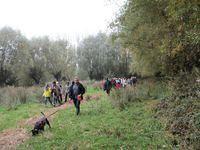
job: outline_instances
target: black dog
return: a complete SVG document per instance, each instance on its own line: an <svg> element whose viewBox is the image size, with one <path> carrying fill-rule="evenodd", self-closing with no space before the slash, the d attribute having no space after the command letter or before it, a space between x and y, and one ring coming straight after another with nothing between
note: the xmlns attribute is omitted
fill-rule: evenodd
<svg viewBox="0 0 200 150"><path fill-rule="evenodd" d="M32 131L32 135L34 136L40 133L40 132L44 131L44 128L46 124L50 127L48 128L51 128L51 126L47 118L48 117L45 117L44 113L40 112L43 114L43 117L35 123L34 128L34 129L30 131Z"/></svg>

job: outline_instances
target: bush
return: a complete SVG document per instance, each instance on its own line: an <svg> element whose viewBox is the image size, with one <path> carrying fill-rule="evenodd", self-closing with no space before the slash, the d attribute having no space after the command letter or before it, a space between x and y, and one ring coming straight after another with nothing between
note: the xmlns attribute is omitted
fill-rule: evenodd
<svg viewBox="0 0 200 150"><path fill-rule="evenodd" d="M186 73L182 73L177 77L170 81L170 84L173 89L172 91L173 91L172 95L160 102L156 108L157 116L165 117L167 120L167 130L171 133L173 134L176 139L176 145L179 145L180 149L199 149L200 145L200 112L199 114L200 106L200 96L199 94L200 84L195 80L199 77L192 74Z"/></svg>

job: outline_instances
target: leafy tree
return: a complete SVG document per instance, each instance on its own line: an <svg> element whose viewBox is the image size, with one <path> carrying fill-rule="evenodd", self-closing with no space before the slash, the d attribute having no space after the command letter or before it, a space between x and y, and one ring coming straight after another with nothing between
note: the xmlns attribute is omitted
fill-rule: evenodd
<svg viewBox="0 0 200 150"><path fill-rule="evenodd" d="M41 83L41 79L43 78L43 74L44 74L42 69L40 67L36 66L29 68L29 70L28 74L31 79L33 79L35 84L37 85Z"/></svg>
<svg viewBox="0 0 200 150"><path fill-rule="evenodd" d="M48 51L45 52L45 56L47 60L47 64L48 72L53 75L56 80L59 81L64 77L68 78L69 79L74 74L76 70L75 61L75 53L74 48L70 45L68 41L64 40L55 40L57 41L52 41Z"/></svg>
<svg viewBox="0 0 200 150"><path fill-rule="evenodd" d="M200 38L199 33L199 14L200 8L197 0L189 1L185 0L181 1L177 0L127 0L127 3L123 7L119 16L111 25L113 29L113 38L119 38L123 46L123 47L127 48L133 52L133 64L132 68L138 73L142 75L153 75L161 72L162 74L173 75L177 74L182 71L191 71L195 67L200 67L199 56L200 58L199 43Z"/></svg>
<svg viewBox="0 0 200 150"><path fill-rule="evenodd" d="M76 70L74 61L75 55L74 49L70 46L69 42L65 40L51 40L47 37L41 37L43 38L38 38L32 39L31 43L30 41L30 46L32 65L39 67L44 72L43 76L44 75L46 74L46 78L51 75L58 81L60 81L63 77L67 76L67 78L69 78L74 74L75 70Z"/></svg>
<svg viewBox="0 0 200 150"><path fill-rule="evenodd" d="M22 51L24 50L24 42L26 41L25 37L23 37L19 31L16 31L8 27L5 27L0 30L0 75L1 73L0 80L0 86L5 85L10 84L8 85L16 84L18 80L18 76L15 74L14 74L17 70L18 69L13 66L17 64L17 63L19 64L22 59L20 59L16 56L22 55Z"/></svg>
<svg viewBox="0 0 200 150"><path fill-rule="evenodd" d="M75 74L76 70L76 66L75 49L70 44L67 40L59 39L51 40L46 36L31 39L31 40L26 39L19 31L16 31L9 27L5 27L0 30L0 86L11 85L26 85L39 84L53 79L53 78L57 80L68 79L68 80Z"/></svg>
<svg viewBox="0 0 200 150"><path fill-rule="evenodd" d="M122 49L117 41L113 43L112 42L110 37L103 33L100 33L95 36L90 36L86 38L80 43L77 52L78 50L78 58L79 56L78 62L79 66L79 70L85 70L87 73L90 79L95 79L99 80L102 79L107 76L127 76L129 72L130 56L130 54L126 52L128 51L121 52Z"/></svg>

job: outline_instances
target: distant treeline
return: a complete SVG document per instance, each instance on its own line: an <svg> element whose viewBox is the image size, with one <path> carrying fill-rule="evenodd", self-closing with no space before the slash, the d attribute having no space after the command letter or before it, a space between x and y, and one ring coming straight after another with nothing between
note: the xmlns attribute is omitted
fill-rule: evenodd
<svg viewBox="0 0 200 150"><path fill-rule="evenodd" d="M20 31L15 30L9 27L5 27L0 30L0 86L12 85L19 86L26 86L37 85L52 80L69 80L77 74L81 79L94 79L98 80L103 79L106 75L121 76L127 76L129 73L129 66L131 58L130 52L128 50L124 51L120 51L123 49L118 42L113 43L110 38L110 37L103 33L99 33L98 35L94 36L89 36L79 43L78 48L76 48L70 44L66 39L60 39L52 40L47 36L40 37L29 39L22 35Z"/></svg>
<svg viewBox="0 0 200 150"><path fill-rule="evenodd" d="M73 48L68 41L61 39L55 40L51 40L47 37L43 37L35 38L29 40L18 31L14 30L9 27L5 27L0 30L0 86L11 85L28 85L39 84L43 82L47 81L52 78L59 80L63 77L69 77L75 72L72 68L75 66L75 62L73 58L75 57L75 53Z"/></svg>

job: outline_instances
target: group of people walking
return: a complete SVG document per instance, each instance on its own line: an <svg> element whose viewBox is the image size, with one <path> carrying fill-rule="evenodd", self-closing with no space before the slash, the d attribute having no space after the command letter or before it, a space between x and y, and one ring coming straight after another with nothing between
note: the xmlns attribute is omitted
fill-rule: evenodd
<svg viewBox="0 0 200 150"><path fill-rule="evenodd" d="M104 92L105 90L108 95L109 95L112 88L118 89L123 88L125 88L127 86L132 86L136 84L137 80L137 79L135 76L128 78L113 78L109 80L108 77L103 84L103 85Z"/></svg>
<svg viewBox="0 0 200 150"><path fill-rule="evenodd" d="M85 87L80 83L78 78L77 77L70 83L71 82L67 82L67 83L64 89L63 89L62 85L58 82L54 81L51 83L46 85L44 91L43 95L45 98L45 104L47 105L48 102L53 106L61 105L63 103L63 99L64 97L64 102L67 102L68 99L71 99L73 102L76 109L76 114L79 115L80 113L80 104L82 99L83 101L83 96L85 93ZM127 86L131 86L136 84L137 80L137 78L136 77L133 77L129 78L113 78L110 80L107 78L103 84L103 88L105 92L109 95L112 88L118 89L123 88L124 88Z"/></svg>
<svg viewBox="0 0 200 150"><path fill-rule="evenodd" d="M55 81L50 84L47 84L45 87L43 95L45 98L45 103L46 105L48 101L51 105L56 106L57 103L61 104L62 102L62 89L61 85L57 84L59 83Z"/></svg>
<svg viewBox="0 0 200 150"><path fill-rule="evenodd" d="M63 100L63 95L65 95L64 99L66 100L63 102L67 102L68 98L72 100L73 100L74 105L76 108L76 114L79 115L80 113L80 103L83 98L84 92L85 94L85 89L83 85L80 83L78 78L76 77L71 83L70 85L70 82L67 82L67 84L65 88L65 90L63 90L62 85L55 81L50 84L47 84L45 87L43 95L45 98L45 102L46 106L48 101L54 108L57 104L61 105Z"/></svg>

